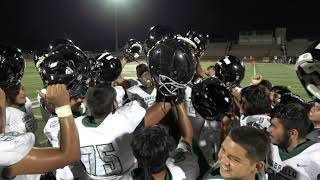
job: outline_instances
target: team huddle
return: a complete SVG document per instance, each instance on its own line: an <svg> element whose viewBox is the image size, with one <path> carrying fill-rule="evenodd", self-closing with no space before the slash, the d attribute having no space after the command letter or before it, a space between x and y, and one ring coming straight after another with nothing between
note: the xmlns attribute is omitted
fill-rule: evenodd
<svg viewBox="0 0 320 180"><path fill-rule="evenodd" d="M141 42L131 38L124 48L122 57L116 57L107 51L91 58L69 39L59 38L51 41L48 48L35 52L34 63L43 83L43 89L39 90L38 97L42 118L45 123L43 131L48 140L48 147L39 147L39 142L35 135L38 126L33 114L31 101L27 98L21 81L25 68L25 60L18 48L0 43L0 165L1 179L31 180L48 179L70 179L157 180L239 179L244 180L316 180L320 178L320 41L313 43L299 57L295 66L297 77L313 101L307 102L294 94L286 86L273 86L271 82L259 75L252 76L250 86L240 87L245 74L245 64L238 58L232 55L226 55L205 71L201 67L201 58L204 54L209 36L204 33L193 31L180 35L167 25L157 25L150 28L145 41ZM127 64L137 60L136 79L123 77L122 71ZM146 53L146 62L138 61L141 53Z"/></svg>

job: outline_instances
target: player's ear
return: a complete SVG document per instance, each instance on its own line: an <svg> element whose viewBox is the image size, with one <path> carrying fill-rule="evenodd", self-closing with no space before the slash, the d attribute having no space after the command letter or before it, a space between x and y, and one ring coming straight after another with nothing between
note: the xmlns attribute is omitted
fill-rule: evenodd
<svg viewBox="0 0 320 180"><path fill-rule="evenodd" d="M263 161L259 161L255 163L256 165L255 166L255 170L256 172L254 173L260 172L264 170L265 164Z"/></svg>

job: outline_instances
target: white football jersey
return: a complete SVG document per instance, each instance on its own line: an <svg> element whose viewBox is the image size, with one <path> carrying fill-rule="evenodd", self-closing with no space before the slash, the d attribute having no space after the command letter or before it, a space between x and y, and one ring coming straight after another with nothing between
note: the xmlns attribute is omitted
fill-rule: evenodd
<svg viewBox="0 0 320 180"><path fill-rule="evenodd" d="M127 93L128 97L130 100L134 100L134 95L137 95L142 98L147 105L149 107L153 105L155 101L156 97L156 93L157 91L155 87L152 92L150 94L143 90L139 85L134 85L136 86L133 86L128 89L127 88Z"/></svg>
<svg viewBox="0 0 320 180"><path fill-rule="evenodd" d="M116 87L112 87L116 90L116 98L118 105L118 106L122 106L123 104L123 99L125 95L125 91L122 86L114 86Z"/></svg>
<svg viewBox="0 0 320 180"><path fill-rule="evenodd" d="M34 115L32 111L31 112L32 106L32 104L28 97L27 100L25 104L24 110L22 110L12 107L6 107L6 125L5 132L9 132L13 131L22 133L29 132L35 132L35 131L37 128L37 123L34 117Z"/></svg>
<svg viewBox="0 0 320 180"><path fill-rule="evenodd" d="M320 143L316 143L313 141L308 141L300 145L295 149L289 153L285 150L279 149L277 145L272 145L272 153L271 157L268 161L268 179L287 180L316 180L320 175Z"/></svg>
<svg viewBox="0 0 320 180"><path fill-rule="evenodd" d="M196 113L194 108L192 104L191 97L192 88L188 86L187 86L185 90L185 106L189 117L196 117Z"/></svg>
<svg viewBox="0 0 320 180"><path fill-rule="evenodd" d="M87 173L92 179L131 179L130 175L132 170L137 167L137 163L132 151L130 144L132 139L132 133L141 122L144 117L146 110L139 105L137 101L132 101L132 102L125 104L117 109L114 113L108 115L100 125L94 124L92 119L87 116L78 117L75 121L78 129L80 142L81 157L81 161L84 166Z"/></svg>
<svg viewBox="0 0 320 180"><path fill-rule="evenodd" d="M270 116L264 115L258 115L246 116L242 115L240 118L240 126L246 126L250 123L254 123L253 122L258 124L263 128L267 128L271 125L270 120L271 119Z"/></svg>
<svg viewBox="0 0 320 180"><path fill-rule="evenodd" d="M34 134L32 133L9 132L4 134L0 134L0 174L1 174L4 167L9 166L18 162L24 158L31 150L34 144L35 140ZM40 179L40 175L19 175L14 178L14 180L36 180ZM3 179L0 175L0 180L4 180Z"/></svg>
<svg viewBox="0 0 320 180"><path fill-rule="evenodd" d="M172 180L193 180L197 179L200 173L200 171L198 163L195 157L193 157L192 153L187 150L183 142L180 142L178 145L176 150L174 150L173 154L172 152L166 162L166 165L172 177Z"/></svg>
<svg viewBox="0 0 320 180"><path fill-rule="evenodd" d="M52 147L59 147L59 135L60 127L59 118L57 116L53 116L53 114L48 120L43 130L45 135L46 135L48 139L52 145Z"/></svg>

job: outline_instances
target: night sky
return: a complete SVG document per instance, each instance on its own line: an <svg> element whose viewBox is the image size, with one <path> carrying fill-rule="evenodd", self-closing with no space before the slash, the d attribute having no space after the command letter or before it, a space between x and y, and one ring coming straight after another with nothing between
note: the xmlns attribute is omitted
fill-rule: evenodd
<svg viewBox="0 0 320 180"><path fill-rule="evenodd" d="M140 40L144 40L148 30L152 26L158 24L166 24L172 26L176 31L181 33L189 29L194 29L206 32L216 39L236 39L240 30L272 30L276 27L287 27L287 33L289 38L320 38L320 25L319 18L320 8L308 1L286 1L282 0L256 1L249 1L241 0L237 1L217 0L119 0L118 5L119 43L121 48L129 38L134 38ZM96 51L106 49L112 51L114 47L114 10L115 4L113 0L7 0L2 0L0 6L0 41L12 44L24 50L33 50L47 48L49 41L58 37L66 37L71 39L84 50L91 50Z"/></svg>

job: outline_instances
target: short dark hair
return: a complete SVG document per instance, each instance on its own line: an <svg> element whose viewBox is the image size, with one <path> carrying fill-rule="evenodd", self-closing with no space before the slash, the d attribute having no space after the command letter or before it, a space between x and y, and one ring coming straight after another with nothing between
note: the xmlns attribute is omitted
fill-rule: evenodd
<svg viewBox="0 0 320 180"><path fill-rule="evenodd" d="M144 72L149 71L149 69L147 65L145 64L140 64L136 66L136 72L138 79Z"/></svg>
<svg viewBox="0 0 320 180"><path fill-rule="evenodd" d="M20 89L22 85L20 82L19 84L11 86L8 88L4 88L4 91L6 95L6 100L9 106L15 104L16 102L16 98L20 91Z"/></svg>
<svg viewBox="0 0 320 180"><path fill-rule="evenodd" d="M274 107L271 112L271 118L276 118L280 119L280 123L284 126L285 130L288 131L292 129L297 129L297 130L299 134L298 138L305 138L305 137L308 133L311 123L308 117L308 108L307 108L301 104L297 103L290 103L288 104L279 104Z"/></svg>
<svg viewBox="0 0 320 180"><path fill-rule="evenodd" d="M247 151L246 155L251 162L264 161L267 157L270 151L270 140L266 133L261 130L254 127L248 126L240 126L242 127L232 128L228 135L232 140L233 141L239 145L244 149Z"/></svg>
<svg viewBox="0 0 320 180"><path fill-rule="evenodd" d="M272 83L268 80L265 79L261 80L261 81L258 85L262 86L266 88L270 91L271 91L272 87Z"/></svg>
<svg viewBox="0 0 320 180"><path fill-rule="evenodd" d="M89 111L90 111L92 116L96 118L100 118L109 115L112 110L112 104L116 99L116 92L114 88L110 86L106 86L104 87L90 87L87 92L85 100L86 99Z"/></svg>
<svg viewBox="0 0 320 180"><path fill-rule="evenodd" d="M215 71L215 66L213 65L211 65L207 67L207 70L211 69L212 67Z"/></svg>
<svg viewBox="0 0 320 180"><path fill-rule="evenodd" d="M244 105L245 115L254 115L261 114L270 113L271 109L271 102L270 100L268 92L267 94L267 89L261 86L257 85L252 85L247 87L246 87L241 90L241 97L244 97L246 101Z"/></svg>
<svg viewBox="0 0 320 180"><path fill-rule="evenodd" d="M288 93L292 93L291 92L288 87L284 86L273 86L271 90L272 91L281 95Z"/></svg>
<svg viewBox="0 0 320 180"><path fill-rule="evenodd" d="M149 170L150 175L162 171L166 167L165 164L169 156L170 148L169 140L169 136L166 130L162 126L156 125L148 128L140 128L134 132L133 139L131 145L133 153L136 158L138 162L139 167Z"/></svg>

